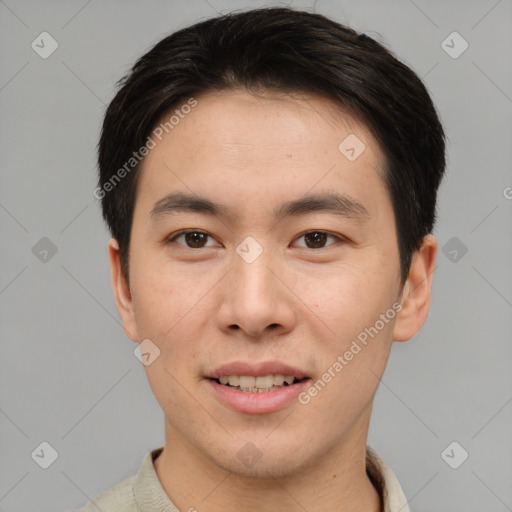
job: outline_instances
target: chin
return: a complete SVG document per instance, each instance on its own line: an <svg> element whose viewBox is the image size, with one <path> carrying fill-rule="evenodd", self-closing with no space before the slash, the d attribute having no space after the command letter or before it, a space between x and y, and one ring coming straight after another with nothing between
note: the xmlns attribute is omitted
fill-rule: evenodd
<svg viewBox="0 0 512 512"><path fill-rule="evenodd" d="M288 444L286 439L281 439L282 444L272 443L262 435L261 440L250 441L246 440L236 442L236 448L231 447L217 454L209 453L209 457L216 466L242 477L259 478L280 478L292 476L302 471L311 465L316 457L311 451L312 446L298 437L287 436ZM294 445L289 444L290 439ZM321 458L321 453L316 455ZM304 446L308 446L307 451Z"/></svg>
<svg viewBox="0 0 512 512"><path fill-rule="evenodd" d="M224 468L238 476L250 478L272 479L290 477L298 473L308 465L303 461L293 460L287 457L276 457L275 454L271 458L263 456L260 460L251 467L249 467L237 460L235 463L233 460Z"/></svg>

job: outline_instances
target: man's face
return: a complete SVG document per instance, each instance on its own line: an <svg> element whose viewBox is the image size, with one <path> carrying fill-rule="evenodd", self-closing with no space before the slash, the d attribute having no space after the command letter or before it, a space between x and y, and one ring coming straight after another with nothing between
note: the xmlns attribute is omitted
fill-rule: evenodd
<svg viewBox="0 0 512 512"><path fill-rule="evenodd" d="M167 436L196 455L236 473L251 475L285 475L318 462L343 446L366 437L372 401L389 354L395 320L388 310L400 299L400 267L394 213L383 179L383 157L377 144L365 126L343 114L327 99L312 96L306 101L275 93L257 97L238 91L209 93L197 98L198 103L145 158L138 185L130 245L131 315L123 317L126 333L135 341L151 340L161 353L146 369L150 384L165 414ZM293 385L257 394L227 387L212 378L235 376L281 375L307 378ZM189 208L175 209L166 196L180 194L220 204L225 211L214 214ZM335 194L341 196L337 211L307 204L285 211L291 202ZM315 396L307 391L318 379L325 384ZM364 331L367 335L366 345L358 341L359 352L352 343ZM353 358L343 357L352 348ZM322 376L330 369L331 380ZM376 322L388 311L385 321ZM183 229L194 233L179 235Z"/></svg>

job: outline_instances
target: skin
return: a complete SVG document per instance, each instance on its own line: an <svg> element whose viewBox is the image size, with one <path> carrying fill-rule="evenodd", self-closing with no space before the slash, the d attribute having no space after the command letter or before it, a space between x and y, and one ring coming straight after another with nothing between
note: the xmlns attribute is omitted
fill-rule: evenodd
<svg viewBox="0 0 512 512"><path fill-rule="evenodd" d="M121 271L118 244L113 238L109 244L113 288L126 335L136 343L148 338L160 349L160 356L144 370L165 417L166 442L163 453L155 462L155 470L167 494L180 510L196 509L202 512L251 511L350 511L375 512L382 509L379 498L365 472L365 451L373 399L386 365L392 342L410 340L424 324L429 308L432 277L437 251L437 240L429 234L414 255L406 284L401 286L395 220L391 202L382 177L384 160L378 144L364 125L338 109L330 100L317 96L293 96L272 92L256 95L237 90L205 93L197 98L198 104L145 158L141 172L132 227L130 253L130 288ZM359 333L373 324L397 301L403 309L306 406L297 401L277 412L259 415L236 412L217 401L204 375L220 365L235 360L256 361L280 360L305 370L315 382L350 346ZM360 202L369 213L364 221L321 211L275 221L273 208L309 193L334 190ZM176 213L152 221L150 213L156 202L172 191L199 195L224 204L234 215L228 218L188 212ZM205 247L188 247L184 236L166 244L166 238L184 228L209 233ZM349 134L355 134L367 147L355 161L349 161L337 148ZM236 247L248 236L253 236L264 250L250 265L236 253ZM251 468L241 463L236 453L250 441L263 455ZM303 235L310 231L326 231L341 238L328 237L322 249L311 247Z"/></svg>

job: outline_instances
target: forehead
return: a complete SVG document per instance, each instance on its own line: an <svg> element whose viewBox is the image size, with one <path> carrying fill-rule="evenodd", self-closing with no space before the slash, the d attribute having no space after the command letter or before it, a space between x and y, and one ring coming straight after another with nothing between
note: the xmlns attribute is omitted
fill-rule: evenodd
<svg viewBox="0 0 512 512"><path fill-rule="evenodd" d="M320 96L266 92L258 95L236 90L209 92L196 97L197 104L193 109L180 110L180 105L164 115L157 125L164 128L161 140L155 139L155 146L145 158L142 164L138 190L141 195L150 196L154 203L173 188L203 196L213 193L239 201L243 199L245 205L252 200L268 203L289 196L303 195L310 191L339 191L350 197L365 192L369 204L378 194L386 196L383 179L384 158L377 143L365 125L344 112L332 101ZM173 113L180 114L173 117L174 124L165 124Z"/></svg>

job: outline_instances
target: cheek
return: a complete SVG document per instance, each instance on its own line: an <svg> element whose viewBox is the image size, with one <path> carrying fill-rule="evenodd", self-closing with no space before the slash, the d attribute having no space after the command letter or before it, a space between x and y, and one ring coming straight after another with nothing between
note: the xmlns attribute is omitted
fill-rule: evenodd
<svg viewBox="0 0 512 512"><path fill-rule="evenodd" d="M366 327L374 324L381 314L391 307L395 296L396 283L377 268L374 272L371 266L361 260L360 266L350 265L332 266L322 274L318 273L303 274L296 282L294 293L304 303L317 319L322 321L329 331L333 339L345 342L355 336Z"/></svg>
<svg viewBox="0 0 512 512"><path fill-rule="evenodd" d="M135 291L132 296L138 331L140 335L163 342L166 338L172 338L175 332L180 330L181 325L184 321L189 322L191 318L198 322L198 312L201 308L201 299L209 288L208 283L200 276L188 277L175 268L170 268L170 262L152 261L149 254L144 265L137 267L138 272L134 272L133 279Z"/></svg>
<svg viewBox="0 0 512 512"><path fill-rule="evenodd" d="M139 339L149 339L159 348L159 356L153 363L145 368L149 382L157 399L163 407L183 406L183 401L187 397L182 395L182 387L179 383L190 383L191 373L196 373L201 358L204 357L205 347L200 345L204 342L204 334L211 329L211 316L206 309L211 306L207 292L214 284L200 279L192 279L176 273L167 273L161 270L159 272L147 273L144 279L140 280L133 301Z"/></svg>
<svg viewBox="0 0 512 512"><path fill-rule="evenodd" d="M363 265L364 269L340 269L337 273L331 272L329 280L303 279L297 287L297 295L302 296L304 301L314 313L308 321L311 326L317 324L318 330L312 335L318 340L316 353L317 363L316 368L319 373L318 398L311 398L320 413L325 407L334 418L340 419L340 415L347 415L353 417L359 413L364 404L369 404L376 390L388 358L392 342L392 335L396 312L393 308L395 283L391 278L382 278L383 273L368 271L371 266ZM385 315L383 321L380 315Z"/></svg>
<svg viewBox="0 0 512 512"><path fill-rule="evenodd" d="M387 363L392 343L392 332L394 319L388 319L388 323L380 321L380 313L387 311L372 304L372 312L368 310L362 312L347 309L341 313L337 312L338 324L331 322L330 326L335 330L336 338L331 337L332 342L324 338L322 345L317 347L316 354L319 362L317 366L318 374L301 401L309 409L311 417L324 417L323 427L326 435L335 435L340 431L347 431L370 406Z"/></svg>
<svg viewBox="0 0 512 512"><path fill-rule="evenodd" d="M151 364L145 367L147 378L157 400L164 411L178 411L186 407L188 395L184 390L184 386L190 386L190 371L198 366L197 361L201 353L199 345L201 326L201 305L200 298L205 292L183 293L180 282L169 279L150 278L138 287L138 292L134 298L134 307L138 331L141 339L149 339L158 347L159 355ZM180 414L172 414L177 418Z"/></svg>

